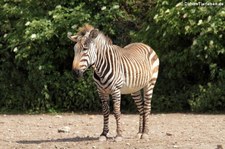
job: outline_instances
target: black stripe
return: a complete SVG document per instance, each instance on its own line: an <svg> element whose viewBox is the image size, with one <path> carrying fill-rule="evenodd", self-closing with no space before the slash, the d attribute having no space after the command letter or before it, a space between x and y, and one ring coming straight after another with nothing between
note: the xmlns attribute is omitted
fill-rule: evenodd
<svg viewBox="0 0 225 149"><path fill-rule="evenodd" d="M115 67L113 65L115 62L113 61L113 56L112 56L112 53L110 54L110 58L112 60L111 62L111 65L109 64L108 67L110 67L112 69L112 72L109 74L108 78L106 79L106 82L104 82L104 84L107 84L106 89L109 88L113 84L114 81L116 81L114 79L111 82L108 82L112 78L115 72L113 72L113 68ZM111 51L112 52L112 51ZM115 54L115 53L114 53ZM107 73L106 74L107 74ZM104 77L105 77L105 76Z"/></svg>
<svg viewBox="0 0 225 149"><path fill-rule="evenodd" d="M107 57L103 67L101 68L104 69L106 67L105 71L103 72L101 77L105 77L109 71L110 69L110 61L108 59ZM101 69L101 71L102 71L102 70Z"/></svg>
<svg viewBox="0 0 225 149"><path fill-rule="evenodd" d="M100 78L96 73L95 71L94 74L94 79L99 81L100 83Z"/></svg>

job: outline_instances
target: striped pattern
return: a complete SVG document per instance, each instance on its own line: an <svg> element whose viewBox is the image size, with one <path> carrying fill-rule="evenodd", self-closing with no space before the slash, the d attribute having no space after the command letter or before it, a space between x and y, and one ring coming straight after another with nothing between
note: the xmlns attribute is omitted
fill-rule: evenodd
<svg viewBox="0 0 225 149"><path fill-rule="evenodd" d="M149 117L151 109L151 100L154 88L158 75L159 64L159 60L155 52L149 46L142 43L134 43L130 44L123 48L112 44L111 40L99 31L96 37L92 38L92 33L94 28L90 27L89 29L84 29L81 31L86 33L80 37L75 46L75 56L73 64L73 69L77 71L78 70L84 72L88 67L93 66L94 70L94 79L97 86L98 92L101 99L104 120L103 127L103 131L99 139L105 140L109 131L108 125L109 121L109 97L110 93L112 96L114 111L113 111L116 119L117 129L117 134L116 139L120 140L122 135L122 131L120 119L121 111L120 113L121 94L131 94L137 106L140 115L139 120L139 128L138 135L140 138L144 138L147 136L149 129ZM143 89L143 99L141 93L141 89Z"/></svg>

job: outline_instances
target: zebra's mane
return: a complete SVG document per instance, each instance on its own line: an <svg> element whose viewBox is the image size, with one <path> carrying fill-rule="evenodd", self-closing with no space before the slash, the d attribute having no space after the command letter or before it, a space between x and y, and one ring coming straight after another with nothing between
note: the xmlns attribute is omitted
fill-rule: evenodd
<svg viewBox="0 0 225 149"><path fill-rule="evenodd" d="M101 32L99 32L99 36L101 37L98 37L102 40L104 40L107 44L112 45L113 43L111 39L112 38L110 38L103 33Z"/></svg>
<svg viewBox="0 0 225 149"><path fill-rule="evenodd" d="M88 32L94 29L94 27L92 25L86 24L84 26L79 28L78 31L77 35L79 35L83 36L87 33L85 32Z"/></svg>
<svg viewBox="0 0 225 149"><path fill-rule="evenodd" d="M91 25L87 24L83 25L85 26L79 28L78 31L77 35L82 36L83 36L87 33L85 32L89 32L95 28ZM113 43L111 39L103 33L104 32L99 31L99 35L101 39L105 41L107 44L112 45Z"/></svg>

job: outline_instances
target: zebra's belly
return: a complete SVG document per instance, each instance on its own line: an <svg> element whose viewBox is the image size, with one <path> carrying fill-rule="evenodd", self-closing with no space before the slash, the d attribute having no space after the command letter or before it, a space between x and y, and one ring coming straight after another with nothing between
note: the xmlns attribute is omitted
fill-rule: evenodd
<svg viewBox="0 0 225 149"><path fill-rule="evenodd" d="M123 94L129 94L134 93L142 89L144 86L142 87L132 87L124 86L120 89L122 95Z"/></svg>

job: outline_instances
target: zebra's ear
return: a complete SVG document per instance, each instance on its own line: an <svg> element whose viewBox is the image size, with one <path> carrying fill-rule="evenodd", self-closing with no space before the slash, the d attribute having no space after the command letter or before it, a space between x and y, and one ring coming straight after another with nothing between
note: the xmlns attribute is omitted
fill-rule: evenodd
<svg viewBox="0 0 225 149"><path fill-rule="evenodd" d="M99 30L97 29L93 29L90 33L89 37L93 38L93 39L97 37L99 33Z"/></svg>
<svg viewBox="0 0 225 149"><path fill-rule="evenodd" d="M67 37L71 40L75 42L77 42L77 40L78 36L76 35L72 36L72 33L70 31L68 34L67 32Z"/></svg>

